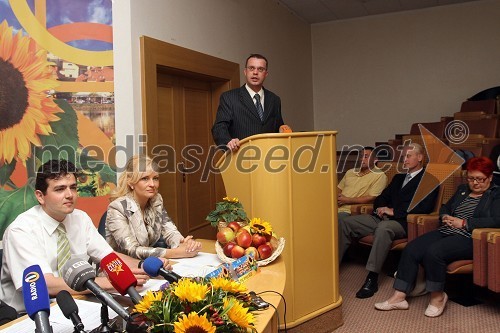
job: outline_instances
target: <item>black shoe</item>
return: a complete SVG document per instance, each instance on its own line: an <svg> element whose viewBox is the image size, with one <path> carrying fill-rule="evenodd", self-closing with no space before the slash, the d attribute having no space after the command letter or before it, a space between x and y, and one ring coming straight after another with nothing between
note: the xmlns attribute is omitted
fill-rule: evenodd
<svg viewBox="0 0 500 333"><path fill-rule="evenodd" d="M368 298L372 297L378 290L378 284L376 280L368 278L363 285L360 290L356 293L356 297L361 299Z"/></svg>

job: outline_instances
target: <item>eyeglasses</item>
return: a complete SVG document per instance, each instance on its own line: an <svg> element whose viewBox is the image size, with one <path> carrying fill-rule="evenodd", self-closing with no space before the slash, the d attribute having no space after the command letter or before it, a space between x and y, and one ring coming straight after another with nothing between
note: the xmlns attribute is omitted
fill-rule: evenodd
<svg viewBox="0 0 500 333"><path fill-rule="evenodd" d="M466 178L468 182L477 182L478 184L483 183L484 183L487 178L487 177L468 177Z"/></svg>
<svg viewBox="0 0 500 333"><path fill-rule="evenodd" d="M247 70L252 71L252 72L256 70L261 73L267 70L267 68L261 67L247 66L249 67L246 67Z"/></svg>

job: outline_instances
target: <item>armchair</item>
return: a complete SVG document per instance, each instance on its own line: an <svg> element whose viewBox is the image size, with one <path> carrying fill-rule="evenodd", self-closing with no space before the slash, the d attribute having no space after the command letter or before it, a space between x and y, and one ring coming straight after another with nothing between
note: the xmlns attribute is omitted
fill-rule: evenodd
<svg viewBox="0 0 500 333"><path fill-rule="evenodd" d="M480 286L486 286L488 274L488 258L487 247L490 234L494 231L500 232L500 229L490 228L480 228L473 230L472 234L474 250L472 260L460 260L450 263L447 267L447 274L473 274L474 283ZM437 215L418 216L416 226L416 232L409 235L408 242L419 236L430 231L436 230L439 226L439 216Z"/></svg>
<svg viewBox="0 0 500 333"><path fill-rule="evenodd" d="M500 231L498 232L491 232L488 236L487 252L488 256L488 289L498 293L500 292L500 237Z"/></svg>

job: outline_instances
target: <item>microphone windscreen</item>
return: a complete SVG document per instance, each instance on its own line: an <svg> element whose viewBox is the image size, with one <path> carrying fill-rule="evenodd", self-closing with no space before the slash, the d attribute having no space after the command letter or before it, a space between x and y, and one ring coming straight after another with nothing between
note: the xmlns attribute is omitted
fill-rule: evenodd
<svg viewBox="0 0 500 333"><path fill-rule="evenodd" d="M88 280L92 279L92 280L96 278L95 272L91 265L86 261L80 259L74 258L70 258L63 267L63 278L66 284L72 289L79 292L86 290L88 288L84 285Z"/></svg>
<svg viewBox="0 0 500 333"><path fill-rule="evenodd" d="M71 319L70 316L73 312L74 313L78 314L78 306L77 306L75 301L69 292L65 290L61 290L57 295L56 297L57 303L63 314L66 318Z"/></svg>
<svg viewBox="0 0 500 333"><path fill-rule="evenodd" d="M114 288L122 295L126 295L128 287L135 287L137 284L137 280L128 266L113 252L103 258L100 263L100 266L103 271L107 275L108 279Z"/></svg>
<svg viewBox="0 0 500 333"><path fill-rule="evenodd" d="M149 276L154 277L158 276L161 268L163 267L163 263L159 258L155 257L149 257L145 259L142 267L143 269Z"/></svg>
<svg viewBox="0 0 500 333"><path fill-rule="evenodd" d="M30 318L34 320L35 315L40 311L44 311L50 314L50 301L47 287L43 273L39 265L32 265L24 270L23 277L22 290L26 311Z"/></svg>

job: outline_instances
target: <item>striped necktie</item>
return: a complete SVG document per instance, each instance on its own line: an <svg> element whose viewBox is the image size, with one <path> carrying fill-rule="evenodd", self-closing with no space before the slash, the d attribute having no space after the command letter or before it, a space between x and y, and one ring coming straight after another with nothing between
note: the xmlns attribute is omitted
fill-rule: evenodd
<svg viewBox="0 0 500 333"><path fill-rule="evenodd" d="M410 173L407 173L407 174L403 183L402 187L406 186L407 184L411 179L412 178Z"/></svg>
<svg viewBox="0 0 500 333"><path fill-rule="evenodd" d="M261 120L262 121L264 117L264 113L262 105L260 101L260 96L259 94L255 94L254 97L256 101L256 106L258 114Z"/></svg>
<svg viewBox="0 0 500 333"><path fill-rule="evenodd" d="M57 228L58 233L57 250L57 266L60 278L63 274L62 269L65 264L71 257L70 248L69 242L67 237L65 228L63 224L60 222Z"/></svg>

